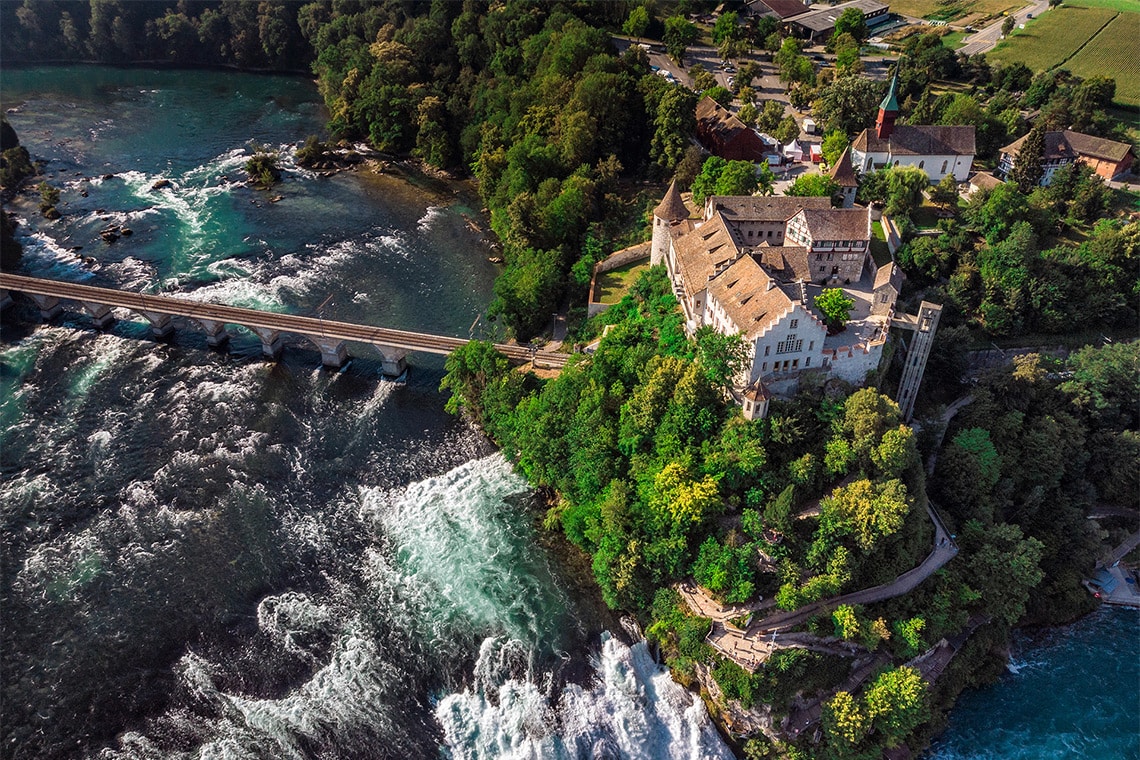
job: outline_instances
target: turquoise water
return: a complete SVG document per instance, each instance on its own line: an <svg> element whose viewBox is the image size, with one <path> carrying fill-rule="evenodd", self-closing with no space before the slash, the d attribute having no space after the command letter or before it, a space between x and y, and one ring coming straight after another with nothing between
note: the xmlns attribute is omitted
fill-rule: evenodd
<svg viewBox="0 0 1140 760"><path fill-rule="evenodd" d="M311 346L287 343L280 362L262 361L258 339L237 331L226 351L207 351L203 333L181 323L170 343L155 344L140 318L127 314L101 332L74 305L48 325L20 298L0 326L0 757L26 759L413 758L729 758L700 701L673 683L640 643L631 647L600 632L617 621L599 611L595 592L572 588L535 529L541 510L527 484L476 429L443 411L441 358L413 354L406 384L383 380L376 359L362 353L340 372L323 371ZM62 192L59 221L42 220L33 191L14 202L25 250L21 273L465 337L488 303L495 274L485 242L467 223L478 206L466 187L353 172L322 178L292 165L293 149L325 120L314 85L304 79L215 72L65 67L2 71L4 106L21 139ZM277 204L242 181L251 139L280 148L285 171ZM97 234L107 224L129 225L134 235L107 245Z"/></svg>
<svg viewBox="0 0 1140 760"><path fill-rule="evenodd" d="M1133 760L1140 757L1140 612L1106 607L1068 627L1015 636L1009 670L996 685L963 694L951 715L949 727L927 756L928 760L1035 760L1048 759Z"/></svg>

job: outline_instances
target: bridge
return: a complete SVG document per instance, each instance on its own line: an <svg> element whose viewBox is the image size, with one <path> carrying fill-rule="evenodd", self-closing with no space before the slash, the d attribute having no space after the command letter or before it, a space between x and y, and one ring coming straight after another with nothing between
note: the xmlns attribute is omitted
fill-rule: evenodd
<svg viewBox="0 0 1140 760"><path fill-rule="evenodd" d="M150 323L153 336L160 339L170 337L175 330L174 318L181 318L197 325L205 332L209 346L217 348L228 342L227 324L248 328L261 339L264 356L275 359L281 355L284 334L300 336L316 346L326 367L339 368L348 360L347 342L371 344L382 356L382 373L397 377L406 370L406 355L412 351L445 355L469 342L465 339L208 303L166 295L151 295L0 272L0 309L12 303L11 292L23 293L34 301L46 322L62 312L62 300L76 301L90 315L96 327L104 329L115 320L113 309L126 309L143 317ZM567 354L540 350L513 344L496 344L496 348L516 364L532 363L537 367L556 369L563 367L569 358Z"/></svg>

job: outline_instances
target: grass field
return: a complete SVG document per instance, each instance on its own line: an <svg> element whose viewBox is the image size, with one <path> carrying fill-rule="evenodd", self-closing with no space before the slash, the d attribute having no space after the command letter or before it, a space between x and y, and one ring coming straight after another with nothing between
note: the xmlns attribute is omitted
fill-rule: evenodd
<svg viewBox="0 0 1140 760"><path fill-rule="evenodd" d="M1100 8L1126 12L1140 12L1140 0L1073 0L1072 5L1080 6L1090 8Z"/></svg>
<svg viewBox="0 0 1140 760"><path fill-rule="evenodd" d="M1099 34L1064 64L1065 68L1082 77L1102 75L1114 78L1116 82L1116 102L1133 106L1140 106L1140 44L1137 39L1140 34L1140 13L1121 13ZM1133 6L1140 6L1140 2L1134 2Z"/></svg>
<svg viewBox="0 0 1140 760"><path fill-rule="evenodd" d="M949 0L898 0L890 2L890 8L892 12L914 17L951 21L972 14L995 15L1023 7L1028 3L1023 0ZM1124 3L1131 0L1119 0ZM1103 0L1109 2L1113 0Z"/></svg>
<svg viewBox="0 0 1140 760"><path fill-rule="evenodd" d="M1114 10L1103 8L1087 8L1075 6L1063 6L1044 13L1041 17L1030 22L1024 30L1015 31L1011 37L997 46L986 58L991 62L1011 63L1020 61L1035 71L1048 69L1066 60L1118 13Z"/></svg>
<svg viewBox="0 0 1140 760"><path fill-rule="evenodd" d="M595 296L598 302L605 304L616 304L627 292L643 271L649 268L649 260L642 260L598 275Z"/></svg>

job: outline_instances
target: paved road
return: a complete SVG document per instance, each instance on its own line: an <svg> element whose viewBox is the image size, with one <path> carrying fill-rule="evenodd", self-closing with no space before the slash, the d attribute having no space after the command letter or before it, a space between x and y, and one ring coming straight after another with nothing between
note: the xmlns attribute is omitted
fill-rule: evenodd
<svg viewBox="0 0 1140 760"><path fill-rule="evenodd" d="M964 39L964 44L957 52L968 56L988 52L995 46L1000 39L1002 26L1005 18L999 20L982 30ZM1015 13L1015 24L1025 23L1029 16L1037 17L1048 9L1048 0L1036 0L1033 4Z"/></svg>

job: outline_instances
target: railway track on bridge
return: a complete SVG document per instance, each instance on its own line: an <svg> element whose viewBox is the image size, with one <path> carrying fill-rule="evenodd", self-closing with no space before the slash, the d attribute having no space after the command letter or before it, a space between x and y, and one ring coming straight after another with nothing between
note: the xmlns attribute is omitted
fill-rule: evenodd
<svg viewBox="0 0 1140 760"><path fill-rule="evenodd" d="M421 352L445 355L468 343L468 339L409 331L204 302L175 296L152 295L0 272L0 290L23 293L35 299L46 317L56 312L59 299L77 301L95 317L106 316L111 308L126 309L147 317L157 335L169 334L168 320L172 317L194 320L212 336L211 345L219 345L225 338L224 325L230 324L249 328L261 337L267 355L275 356L280 350L278 335L285 333L301 336L311 341L321 350L324 364L338 367L345 359L343 344L349 342L372 344L386 357L399 355L398 363L404 361L401 352ZM514 362L555 369L563 367L569 358L567 354L511 344L495 344L496 348Z"/></svg>

